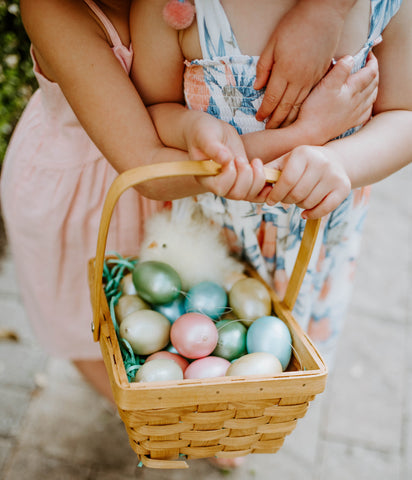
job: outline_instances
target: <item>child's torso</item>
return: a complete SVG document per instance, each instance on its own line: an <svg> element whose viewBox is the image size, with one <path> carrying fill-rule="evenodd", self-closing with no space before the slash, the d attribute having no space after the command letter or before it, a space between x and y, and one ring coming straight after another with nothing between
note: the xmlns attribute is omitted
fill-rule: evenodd
<svg viewBox="0 0 412 480"><path fill-rule="evenodd" d="M253 2L249 0L221 0L220 2L226 13L241 51L244 55L259 56L279 21L295 4L297 0L284 0L280 1L266 0L261 0ZM371 0L357 0L354 6L348 14L346 18L340 41L334 56L338 58L346 54L353 55L361 49L367 39L370 24ZM187 30L181 32L180 37L181 46L184 57L189 61L202 58L197 22L193 23Z"/></svg>
<svg viewBox="0 0 412 480"><path fill-rule="evenodd" d="M246 54L242 47L245 43L245 33L222 6L234 5L233 0L196 0L199 50L191 52L198 58L186 62L184 77L185 100L189 108L204 111L231 124L242 134L264 129L264 123L256 120L256 112L261 103L264 91L253 89L256 71L257 56L253 54L258 44L251 41ZM277 204L273 207L246 202L229 200L207 193L196 197L197 204L201 205L205 214L224 226L231 244L241 251L268 282L276 269L289 271L293 265L304 224L300 209L294 205ZM359 11L359 24L351 20L345 30L343 43L337 50L336 57L341 53L352 53L354 57L354 72L362 67L370 50L391 18L399 8L401 0L359 0L357 5L365 9L363 14ZM342 245L342 255L350 254L352 246L345 243L350 231L357 231L364 217L366 206L364 191L352 193L324 222L325 230L324 241L331 245ZM362 32L350 48L350 32ZM245 7L246 0L238 0L240 7ZM265 0L252 4L270 5ZM293 4L287 0L274 4ZM262 24L268 25L262 13ZM355 129L351 129L343 135L350 135ZM233 11L235 17L240 11ZM194 25L188 35L192 34Z"/></svg>

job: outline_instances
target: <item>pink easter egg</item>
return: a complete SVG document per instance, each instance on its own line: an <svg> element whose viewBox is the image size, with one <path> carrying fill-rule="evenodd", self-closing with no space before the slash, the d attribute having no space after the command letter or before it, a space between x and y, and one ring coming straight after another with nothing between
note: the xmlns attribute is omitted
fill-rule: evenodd
<svg viewBox="0 0 412 480"><path fill-rule="evenodd" d="M228 369L231 364L228 360L220 357L210 356L206 356L208 357L201 358L194 361L187 367L184 373L184 379L195 379L215 377L225 376Z"/></svg>
<svg viewBox="0 0 412 480"><path fill-rule="evenodd" d="M209 355L216 347L218 339L218 332L214 323L211 318L203 314L195 312L191 312L182 315L173 323L170 332L171 343L182 356L187 358L194 359L205 357Z"/></svg>
<svg viewBox="0 0 412 480"><path fill-rule="evenodd" d="M146 363L154 359L158 359L160 358L165 359L169 359L173 360L179 365L183 372L184 372L187 367L189 364L188 360L187 360L179 355L166 351L159 351L152 354L146 358L145 363Z"/></svg>

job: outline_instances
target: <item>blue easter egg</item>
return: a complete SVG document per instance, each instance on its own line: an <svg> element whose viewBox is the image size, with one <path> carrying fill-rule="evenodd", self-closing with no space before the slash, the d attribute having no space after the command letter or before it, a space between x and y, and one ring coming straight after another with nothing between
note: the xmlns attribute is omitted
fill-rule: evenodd
<svg viewBox="0 0 412 480"><path fill-rule="evenodd" d="M182 314L186 313L185 306L185 296L181 295L171 302L166 304L157 305L153 305L153 309L158 312L165 316L170 322L172 325Z"/></svg>
<svg viewBox="0 0 412 480"><path fill-rule="evenodd" d="M185 304L186 312L196 312L204 314L213 319L216 319L225 313L228 299L225 290L219 285L210 281L205 281L199 283L191 288L188 292L186 297Z"/></svg>
<svg viewBox="0 0 412 480"><path fill-rule="evenodd" d="M286 324L280 318L273 316L264 316L255 320L249 328L247 333L246 342L248 353L261 352L270 353L278 357L284 371L290 362L292 351L292 340L290 332Z"/></svg>
<svg viewBox="0 0 412 480"><path fill-rule="evenodd" d="M166 347L165 350L171 353L178 354L179 356L179 353L176 348L171 344L173 343L169 343Z"/></svg>

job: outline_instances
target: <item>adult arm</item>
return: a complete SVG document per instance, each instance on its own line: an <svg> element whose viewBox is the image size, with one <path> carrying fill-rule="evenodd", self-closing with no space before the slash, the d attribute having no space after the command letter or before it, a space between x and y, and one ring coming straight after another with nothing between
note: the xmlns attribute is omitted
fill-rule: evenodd
<svg viewBox="0 0 412 480"><path fill-rule="evenodd" d="M20 0L22 18L27 32L31 40L35 54L41 64L42 70L49 80L58 83L79 121L92 140L112 166L119 172L144 164L188 159L187 154L178 150L165 148L159 139L146 109L128 75L115 57L104 31L92 16L87 6L83 1L62 0ZM186 192L199 192L199 186L192 177L169 182L162 180L147 183L139 187L140 192L152 198L163 199L174 198L184 185Z"/></svg>

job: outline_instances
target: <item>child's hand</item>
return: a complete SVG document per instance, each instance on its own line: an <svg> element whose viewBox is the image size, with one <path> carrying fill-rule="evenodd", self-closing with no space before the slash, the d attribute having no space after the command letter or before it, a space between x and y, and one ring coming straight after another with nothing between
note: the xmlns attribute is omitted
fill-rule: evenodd
<svg viewBox="0 0 412 480"><path fill-rule="evenodd" d="M266 183L262 160L255 159L249 163L241 138L234 127L227 123L201 112L200 114L191 116L192 121L189 128L185 133L185 140L190 158L194 160L202 160L211 159L223 166L220 174L213 176L200 176L196 178L199 184L211 192L217 195L236 200L244 200L263 203L269 190L264 188Z"/></svg>
<svg viewBox="0 0 412 480"><path fill-rule="evenodd" d="M197 177L197 181L205 188L215 194L233 200L243 200L256 203L263 203L271 189L266 183L262 160L258 159L254 159L249 163L246 157L237 157L222 167L222 172L216 176L204 177Z"/></svg>
<svg viewBox="0 0 412 480"><path fill-rule="evenodd" d="M323 147L313 146L301 146L296 148L291 152L265 165L282 170L280 177L266 198L266 202L269 206L279 202L290 204L295 204L299 207L305 209L302 213L302 218L319 218L333 211L349 194L351 190L351 183L342 163L337 156Z"/></svg>
<svg viewBox="0 0 412 480"><path fill-rule="evenodd" d="M276 128L281 125L286 126L293 122L297 117L301 105L313 87L317 84L327 71L331 64L332 59L337 46L344 20L344 16L337 13L335 4L328 8L327 2L323 5L307 0L301 0L282 18L261 55L257 65L256 79L254 88L259 89L268 85L262 103L255 117L259 120L263 120L270 116L265 128Z"/></svg>
<svg viewBox="0 0 412 480"><path fill-rule="evenodd" d="M319 83L304 102L296 122L306 122L301 128L311 129L315 138L324 139L324 143L336 137L351 128L362 124L369 120L377 95L379 78L378 66L376 57L370 52L366 65L356 73L350 74L353 63L353 58L348 56L340 59L332 69Z"/></svg>

